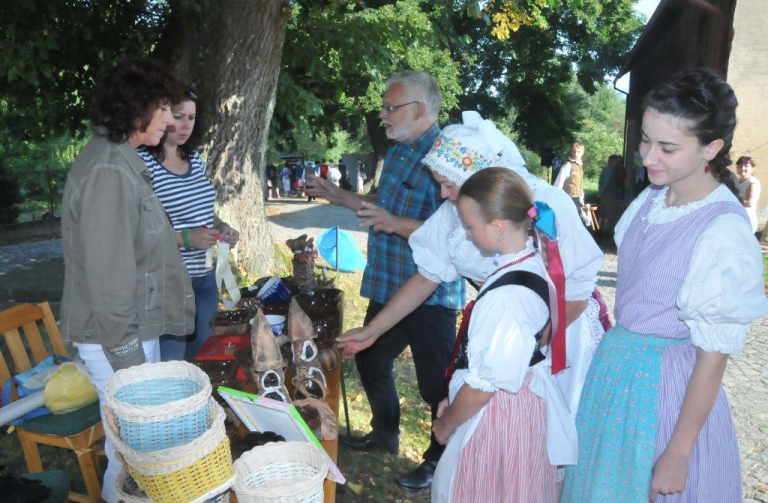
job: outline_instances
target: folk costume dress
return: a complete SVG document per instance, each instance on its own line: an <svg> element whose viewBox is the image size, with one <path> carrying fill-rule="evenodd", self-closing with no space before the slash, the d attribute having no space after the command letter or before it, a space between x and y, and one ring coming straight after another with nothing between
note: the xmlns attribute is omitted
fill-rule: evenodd
<svg viewBox="0 0 768 503"><path fill-rule="evenodd" d="M576 436L564 397L551 373L551 360L547 359L530 366L532 356L537 348L537 337L550 319L550 310L542 295L526 286L515 284L494 287L507 273L530 272L547 296L552 287L542 260L529 239L526 249L516 254L498 256L500 264L513 264L494 273L485 281L471 315L463 362L458 364L449 384L449 400L451 404L463 385L494 394L489 403L470 419L458 427L451 437L437 467L432 486L432 503L496 503L555 502L557 464L574 461L576 456Z"/></svg>
<svg viewBox="0 0 768 503"><path fill-rule="evenodd" d="M761 253L742 205L723 184L703 199L680 207L666 207L665 199L668 188L649 187L633 202L616 227L619 263L616 299L616 327L605 335L590 367L577 418L579 437L579 463L567 470L563 503L647 502L653 465L664 451L672 435L696 359L696 350L734 354L742 350L750 322L768 313L768 303L763 292ZM725 393L721 387L709 416L703 426L690 457L686 487L682 493L659 497L658 503L742 502L740 463L737 441Z"/></svg>
<svg viewBox="0 0 768 503"><path fill-rule="evenodd" d="M514 143L498 131L491 121L483 120L477 112L463 112L464 124L448 126L442 131L434 146L421 162L459 186L476 171L491 166L508 168L520 175L532 191L534 200L546 203L556 215L559 250L565 274L565 301L589 300L588 308L566 330L568 368L558 374L557 379L568 402L570 413L575 418L582 386L592 357L604 332L599 319L600 307L592 296L596 288L597 274L602 266L603 254L583 224L571 199L563 192L528 172L523 159ZM483 282L500 264L498 256L485 256L467 236L455 205L448 200L410 236L409 242L419 273L433 282L453 281L463 277L478 283ZM466 170L463 163L469 160L471 164Z"/></svg>

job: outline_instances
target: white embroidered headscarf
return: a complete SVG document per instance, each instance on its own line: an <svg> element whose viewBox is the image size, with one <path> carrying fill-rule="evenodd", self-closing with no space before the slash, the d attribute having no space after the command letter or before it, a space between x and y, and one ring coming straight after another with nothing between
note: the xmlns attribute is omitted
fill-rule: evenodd
<svg viewBox="0 0 768 503"><path fill-rule="evenodd" d="M498 130L492 121L483 119L477 111L463 111L462 116L463 124L450 125L444 128L422 162L435 172L445 177L460 186L475 172L490 167L501 167L513 170L521 174L528 174L523 158L513 141Z"/></svg>

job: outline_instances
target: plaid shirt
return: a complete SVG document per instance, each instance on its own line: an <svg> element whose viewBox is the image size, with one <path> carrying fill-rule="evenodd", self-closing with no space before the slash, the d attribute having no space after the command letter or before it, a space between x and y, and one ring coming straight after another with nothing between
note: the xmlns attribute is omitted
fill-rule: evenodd
<svg viewBox="0 0 768 503"><path fill-rule="evenodd" d="M420 162L437 139L440 129L435 125L411 143L398 143L387 152L381 175L376 204L394 215L425 221L438 209L442 202L439 185L432 176L429 169ZM368 242L368 262L364 273L360 295L382 304L387 303L399 289L417 270L408 241L395 234L386 234L369 229ZM424 304L436 304L453 309L461 309L464 303L465 289L463 278L450 283L442 283Z"/></svg>

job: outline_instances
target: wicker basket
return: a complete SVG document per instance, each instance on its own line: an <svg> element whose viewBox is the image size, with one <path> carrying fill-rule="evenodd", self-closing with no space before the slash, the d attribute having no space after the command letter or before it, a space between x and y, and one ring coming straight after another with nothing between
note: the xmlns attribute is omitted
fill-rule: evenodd
<svg viewBox="0 0 768 503"><path fill-rule="evenodd" d="M310 443L290 441L269 444L255 448L244 454L234 464L237 478L232 488L240 503L321 503L323 499L323 484L329 469L326 456Z"/></svg>
<svg viewBox="0 0 768 503"><path fill-rule="evenodd" d="M135 481L124 468L119 474L116 480L116 488L119 499L122 503L153 503L151 499L144 493ZM205 501L205 503L229 503L230 499L230 491L227 490L218 495Z"/></svg>
<svg viewBox="0 0 768 503"><path fill-rule="evenodd" d="M130 474L141 488L154 503L196 503L205 501L226 491L235 480L229 443L224 426L225 414L222 408L211 398L209 402L211 425L207 432L194 442L182 446L144 453L132 449L117 436L114 424L109 416L105 426L105 432L125 461Z"/></svg>
<svg viewBox="0 0 768 503"><path fill-rule="evenodd" d="M201 436L209 427L208 401L211 395L211 383L206 374L196 366L182 361L161 363L147 363L118 371L109 378L105 386L105 405L112 410L116 418L121 439L131 448L140 452L148 452L165 449L186 444Z"/></svg>

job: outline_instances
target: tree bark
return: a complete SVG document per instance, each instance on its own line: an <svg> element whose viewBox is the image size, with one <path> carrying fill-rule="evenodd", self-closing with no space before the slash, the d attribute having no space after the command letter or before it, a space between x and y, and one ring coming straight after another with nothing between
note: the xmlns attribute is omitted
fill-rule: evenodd
<svg viewBox="0 0 768 503"><path fill-rule="evenodd" d="M291 13L287 2L268 0L209 0L201 1L178 0L171 2L172 12L168 27L155 52L156 56L166 61L179 79L192 85L199 93L201 106L198 112L208 132L203 146L217 196L217 215L241 233L238 248L238 265L252 275L264 275L275 267L272 243L264 208L264 170L269 126L273 113L287 20Z"/></svg>

